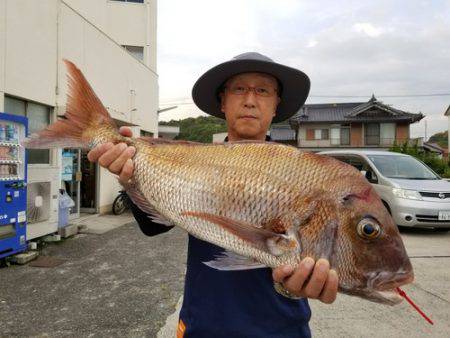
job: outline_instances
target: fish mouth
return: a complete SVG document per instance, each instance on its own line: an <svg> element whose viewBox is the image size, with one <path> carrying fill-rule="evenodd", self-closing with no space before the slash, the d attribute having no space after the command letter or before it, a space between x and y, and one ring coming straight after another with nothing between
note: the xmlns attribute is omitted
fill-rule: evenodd
<svg viewBox="0 0 450 338"><path fill-rule="evenodd" d="M385 290L376 290L368 288L364 288L356 289L352 288L340 287L340 292L352 296L357 296L370 301L382 304L394 306L402 302L403 298L395 289Z"/></svg>
<svg viewBox="0 0 450 338"><path fill-rule="evenodd" d="M400 303L403 301L403 297L398 293L397 288L403 285L413 282L414 278L412 271L403 271L394 273L385 272L379 273L375 279L375 284L373 288L369 287L367 291L369 296L373 296L373 301L384 303L382 304L395 305Z"/></svg>
<svg viewBox="0 0 450 338"><path fill-rule="evenodd" d="M367 285L368 289L372 289L378 291L385 291L394 290L398 287L413 282L414 276L412 270L400 270L395 272L383 271L373 273L368 276Z"/></svg>
<svg viewBox="0 0 450 338"><path fill-rule="evenodd" d="M395 272L384 271L374 272L367 275L367 283L365 287L354 289L350 287L342 286L340 291L346 294L358 296L374 302L390 305L395 305L402 302L403 298L397 291L396 288L414 281L414 275L412 271L408 269L404 270L402 269Z"/></svg>

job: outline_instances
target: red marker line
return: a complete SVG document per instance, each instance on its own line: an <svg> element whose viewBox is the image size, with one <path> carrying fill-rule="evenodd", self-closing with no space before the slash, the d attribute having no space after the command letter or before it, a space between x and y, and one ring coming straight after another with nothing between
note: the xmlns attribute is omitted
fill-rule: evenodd
<svg viewBox="0 0 450 338"><path fill-rule="evenodd" d="M434 325L434 323L419 307L407 296L405 292L398 287L397 286L397 291L419 314L432 325Z"/></svg>

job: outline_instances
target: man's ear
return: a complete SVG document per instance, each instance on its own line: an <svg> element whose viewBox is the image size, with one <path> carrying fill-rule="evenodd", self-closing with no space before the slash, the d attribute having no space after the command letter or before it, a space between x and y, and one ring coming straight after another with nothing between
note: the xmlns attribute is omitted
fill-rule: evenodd
<svg viewBox="0 0 450 338"><path fill-rule="evenodd" d="M224 93L222 92L220 92L219 95L221 110L225 115L224 106Z"/></svg>
<svg viewBox="0 0 450 338"><path fill-rule="evenodd" d="M277 112L277 108L281 101L281 99L278 95L277 97L277 101L276 106L274 112L272 116L273 117L275 116Z"/></svg>

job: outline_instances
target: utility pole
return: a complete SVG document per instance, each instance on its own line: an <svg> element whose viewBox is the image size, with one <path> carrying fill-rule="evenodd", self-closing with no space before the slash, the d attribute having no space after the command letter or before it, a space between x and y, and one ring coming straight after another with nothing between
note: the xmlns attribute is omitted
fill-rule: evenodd
<svg viewBox="0 0 450 338"><path fill-rule="evenodd" d="M424 142L427 142L427 123L426 116L424 120L425 126L425 135Z"/></svg>

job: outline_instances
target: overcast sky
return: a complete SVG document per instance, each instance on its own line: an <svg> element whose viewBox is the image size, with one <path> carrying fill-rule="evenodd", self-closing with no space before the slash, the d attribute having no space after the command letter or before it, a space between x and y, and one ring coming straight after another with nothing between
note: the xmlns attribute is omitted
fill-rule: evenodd
<svg viewBox="0 0 450 338"><path fill-rule="evenodd" d="M177 119L202 114L191 101L191 87L198 77L211 67L245 51L256 51L264 54L283 64L298 68L307 73L311 80L311 92L307 103L334 102L358 102L367 101L373 93L382 101L399 109L415 113L422 112L426 117L428 128L428 138L433 133L447 129L447 118L442 115L450 103L450 95L444 96L391 98L382 95L450 94L450 1L363 1L235 0L219 1L203 0L163 0L158 2L158 67L161 108L176 104L180 107L160 115L161 120ZM412 136L424 136L424 120L411 126ZM358 97L325 98L316 96L362 96Z"/></svg>

